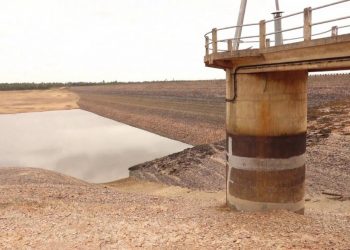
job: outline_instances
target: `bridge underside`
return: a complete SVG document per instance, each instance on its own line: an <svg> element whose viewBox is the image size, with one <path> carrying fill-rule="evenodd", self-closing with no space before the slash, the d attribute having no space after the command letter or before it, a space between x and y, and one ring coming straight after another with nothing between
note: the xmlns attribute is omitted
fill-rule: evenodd
<svg viewBox="0 0 350 250"><path fill-rule="evenodd" d="M350 35L339 36L261 49L245 50L210 54L204 58L207 67L223 68L226 72L226 119L227 141L227 204L236 210L253 211L284 209L300 213L304 211L305 156L306 148L307 114L307 77L309 71L342 70L350 69Z"/></svg>

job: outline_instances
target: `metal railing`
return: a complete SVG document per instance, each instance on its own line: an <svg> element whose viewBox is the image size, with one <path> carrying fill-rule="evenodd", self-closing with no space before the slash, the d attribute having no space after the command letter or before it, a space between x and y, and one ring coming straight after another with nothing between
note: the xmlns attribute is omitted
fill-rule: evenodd
<svg viewBox="0 0 350 250"><path fill-rule="evenodd" d="M294 41L298 42L303 41L310 41L315 37L327 34L331 36L337 36L340 29L350 28L350 25L333 25L322 31L316 32L313 33L313 27L336 22L342 20L350 19L350 16L346 16L324 20L312 23L312 13L315 11L348 2L350 2L350 0L343 0L313 8L309 7L300 12L293 13L288 15L268 20L267 21L263 20L258 23L252 23L239 26L231 26L217 29L215 28L205 34L205 43L206 55L219 52L230 52L234 51L233 44L235 41L241 44L246 44L253 45L249 49L253 48L264 49L268 47L272 47L272 43L276 42L268 37L274 35L280 33L285 33L299 30L303 32L303 34L295 37L291 37L283 39L283 42ZM295 27L288 28L278 31L266 32L267 28L266 25L274 22L279 19L286 19L303 14L304 20L303 24ZM236 39L232 37L219 39L219 36L225 31L234 30L238 28L246 29L247 27L254 28L253 35L247 35ZM233 35L234 31L229 33Z"/></svg>

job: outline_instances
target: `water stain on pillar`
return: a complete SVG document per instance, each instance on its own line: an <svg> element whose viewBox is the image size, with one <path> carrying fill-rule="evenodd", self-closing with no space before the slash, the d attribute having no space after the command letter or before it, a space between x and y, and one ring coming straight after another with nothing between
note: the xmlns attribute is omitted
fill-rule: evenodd
<svg viewBox="0 0 350 250"><path fill-rule="evenodd" d="M307 71L302 71L246 74L238 74L236 78L236 92L237 97L235 101L227 103L227 136L228 140L227 203L236 210L253 211L281 209L285 209L300 213L304 211L304 193L305 169L307 97L306 93ZM232 78L227 81L229 85Z"/></svg>

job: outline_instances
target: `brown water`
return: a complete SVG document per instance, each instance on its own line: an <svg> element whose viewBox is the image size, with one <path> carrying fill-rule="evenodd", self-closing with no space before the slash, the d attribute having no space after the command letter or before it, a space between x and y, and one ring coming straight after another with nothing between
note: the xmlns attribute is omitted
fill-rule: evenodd
<svg viewBox="0 0 350 250"><path fill-rule="evenodd" d="M111 181L127 177L129 167L147 161L181 151L192 146L176 141L99 116L83 110L70 110L68 111L55 111L4 115L0 115L0 167L37 167L56 171L91 182L99 183Z"/></svg>

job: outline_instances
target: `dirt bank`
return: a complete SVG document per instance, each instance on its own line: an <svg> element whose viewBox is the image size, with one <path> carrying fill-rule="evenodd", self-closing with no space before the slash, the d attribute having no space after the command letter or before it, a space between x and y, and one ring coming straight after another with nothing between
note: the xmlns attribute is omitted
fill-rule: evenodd
<svg viewBox="0 0 350 250"><path fill-rule="evenodd" d="M350 162L350 102L336 102L323 105L322 107L312 109L313 115L308 124L307 151L307 165L306 188L308 196L318 196L328 191L335 194L339 194L338 198L348 199L350 196L350 170L349 166ZM173 185L203 190L216 191L225 189L225 142L206 145L201 145L169 156L132 167L130 174L136 178Z"/></svg>
<svg viewBox="0 0 350 250"><path fill-rule="evenodd" d="M215 141L222 140L225 136L224 126L225 122L225 105L224 96L225 88L221 80L215 81L160 82L144 83L122 84L107 86L75 87L70 89L80 96L79 107L84 109L115 120L173 139L178 140L193 145L215 142Z"/></svg>
<svg viewBox="0 0 350 250"><path fill-rule="evenodd" d="M225 139L225 80L214 80L212 81L188 81L137 83L121 83L117 85L103 86L73 87L71 90L80 96L79 105L81 108L103 116L177 140L193 145L213 143ZM345 75L315 76L310 76L308 83L308 107L311 109L332 102L339 100L349 100L350 96L350 75L346 74Z"/></svg>

